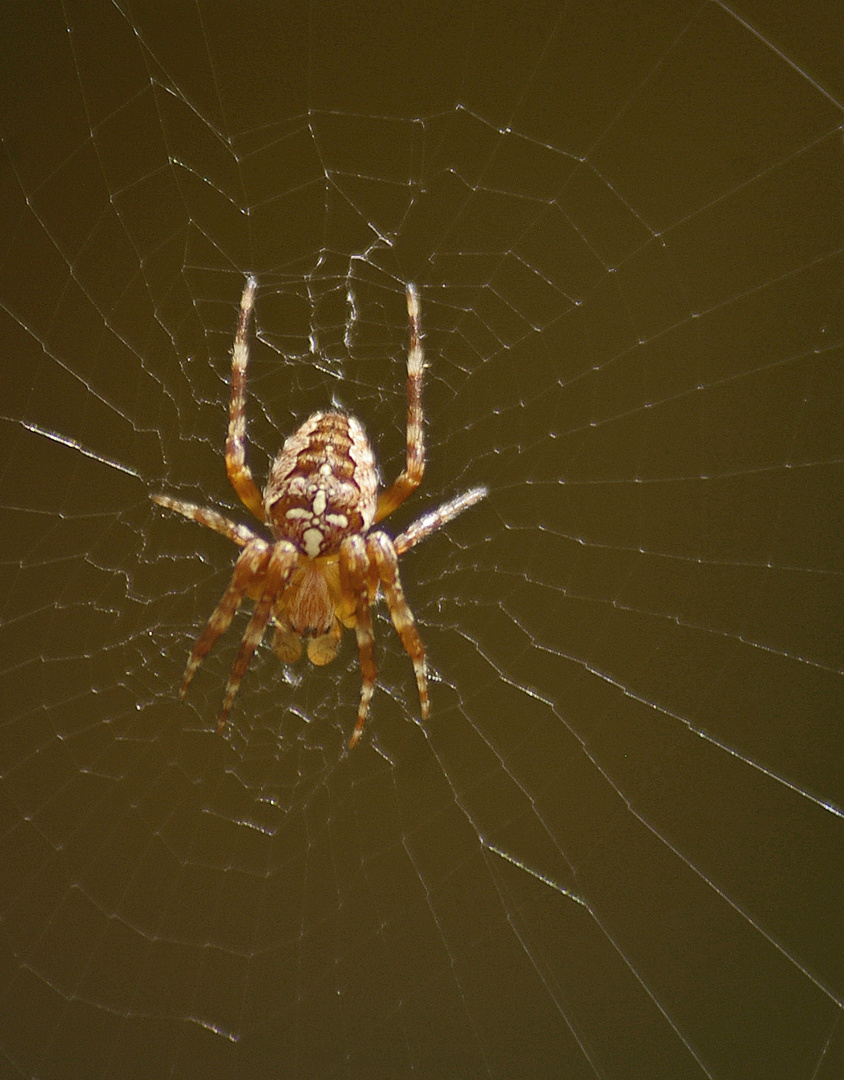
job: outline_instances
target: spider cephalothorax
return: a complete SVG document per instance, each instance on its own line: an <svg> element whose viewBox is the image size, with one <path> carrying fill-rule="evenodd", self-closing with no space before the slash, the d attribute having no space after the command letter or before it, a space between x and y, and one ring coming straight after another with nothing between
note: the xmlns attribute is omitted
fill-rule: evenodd
<svg viewBox="0 0 844 1080"><path fill-rule="evenodd" d="M272 541L214 511L158 494L153 500L228 537L242 548L229 585L192 650L179 693L183 698L199 664L229 625L245 594L255 601L226 689L218 729L222 730L252 656L270 619L275 623L274 650L287 664L299 658L306 639L308 658L316 665L328 664L336 655L343 625L356 631L362 677L358 719L348 745L354 746L363 731L376 678L370 607L382 587L394 626L414 666L423 720L429 709L424 647L402 590L398 568L399 556L485 495L485 488L475 488L422 517L394 540L373 525L391 513L419 485L424 471L422 392L424 360L419 323L419 299L413 284L406 289L409 322L407 458L405 469L390 487L379 494L375 459L363 426L353 417L337 412L315 413L289 437L273 463L263 496L259 493L246 460L246 376L249 357L247 331L257 283L250 276L244 286L232 359L232 384L225 458L228 477L241 501L272 532Z"/></svg>

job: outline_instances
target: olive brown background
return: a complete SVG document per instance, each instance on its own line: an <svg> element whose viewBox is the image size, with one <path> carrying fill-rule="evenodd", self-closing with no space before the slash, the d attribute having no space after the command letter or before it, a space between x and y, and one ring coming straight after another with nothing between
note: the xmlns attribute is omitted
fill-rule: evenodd
<svg viewBox="0 0 844 1080"><path fill-rule="evenodd" d="M65 3L6 4L0 17L0 318L3 342L0 477L0 1077L62 1078L407 1077L831 1080L844 1074L841 549L844 29L838 3L309 3ZM162 490L248 518L226 483L223 461L229 353L245 273L259 278L249 404L252 463L260 480L281 441L310 411L336 403L364 420L388 481L401 468L404 444L405 281L418 283L426 335L428 468L422 489L389 522L394 530L462 489L486 483L489 497L403 559L402 576L429 653L433 712L422 726L411 666L380 607L376 623L379 682L364 740L347 754L361 680L351 634L331 668L283 667L266 645L254 659L223 738L214 726L245 613L205 662L184 705L175 696L190 644L225 588L236 552L225 539L159 510L148 495Z"/></svg>

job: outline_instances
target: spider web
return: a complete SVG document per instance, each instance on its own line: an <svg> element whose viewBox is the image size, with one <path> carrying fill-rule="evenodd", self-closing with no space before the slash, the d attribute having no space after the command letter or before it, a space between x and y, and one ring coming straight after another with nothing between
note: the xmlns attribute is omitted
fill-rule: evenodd
<svg viewBox="0 0 844 1080"><path fill-rule="evenodd" d="M4 332L2 673L0 1074L5 1077L370 1077L831 1078L844 1071L841 726L841 369L843 257L841 19L837 6L691 3L367 6L66 3L5 7L0 301ZM404 456L405 281L419 284L426 337L428 466L423 487L388 523L394 532L460 490L486 483L490 496L402 559L402 573L431 661L432 714L422 726L411 667L380 606L375 619L379 680L362 744L346 754L361 682L351 634L331 668L283 667L265 643L251 665L223 739L213 729L246 612L204 663L184 704L175 695L191 643L227 584L236 552L222 537L157 510L148 494L162 490L248 520L226 483L223 461L229 355L244 274L259 278L249 391L251 463L260 481L281 441L309 412L335 402L364 421L389 482Z"/></svg>

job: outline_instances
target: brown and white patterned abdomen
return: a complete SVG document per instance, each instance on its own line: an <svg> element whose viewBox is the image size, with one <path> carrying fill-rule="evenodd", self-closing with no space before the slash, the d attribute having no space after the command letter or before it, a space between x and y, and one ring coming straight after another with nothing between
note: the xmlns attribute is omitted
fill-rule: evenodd
<svg viewBox="0 0 844 1080"><path fill-rule="evenodd" d="M378 478L373 452L362 426L355 418L339 413L314 413L287 439L272 466L264 494L266 517L275 538L289 540L307 557L314 558L335 553L346 536L366 533L373 523L377 500Z"/></svg>

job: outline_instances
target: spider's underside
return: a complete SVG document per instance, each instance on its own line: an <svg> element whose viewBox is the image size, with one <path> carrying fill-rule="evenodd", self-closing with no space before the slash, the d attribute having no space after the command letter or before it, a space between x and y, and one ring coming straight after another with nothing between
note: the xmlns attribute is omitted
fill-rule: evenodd
<svg viewBox="0 0 844 1080"><path fill-rule="evenodd" d="M230 623L246 594L255 604L227 684L217 730L222 731L249 663L269 621L275 623L273 649L286 664L299 659L305 639L309 661L322 666L335 657L343 627L355 629L363 678L357 721L348 745L353 748L363 732L376 679L370 606L382 588L394 626L414 666L423 721L429 714L425 651L400 583L398 557L486 495L486 488L474 488L423 516L395 539L373 526L394 511L421 482L425 460L422 402L424 360L419 323L419 299L412 283L405 289L409 322L407 455L405 468L393 484L379 495L375 458L364 428L355 418L338 412L313 413L286 442L272 465L263 495L258 491L246 459L246 380L249 357L247 331L257 285L250 276L244 286L232 358L231 396L225 458L228 477L241 502L272 532L272 541L214 510L156 494L152 500L228 537L241 548L229 586L194 645L178 695L183 699L198 666Z"/></svg>

